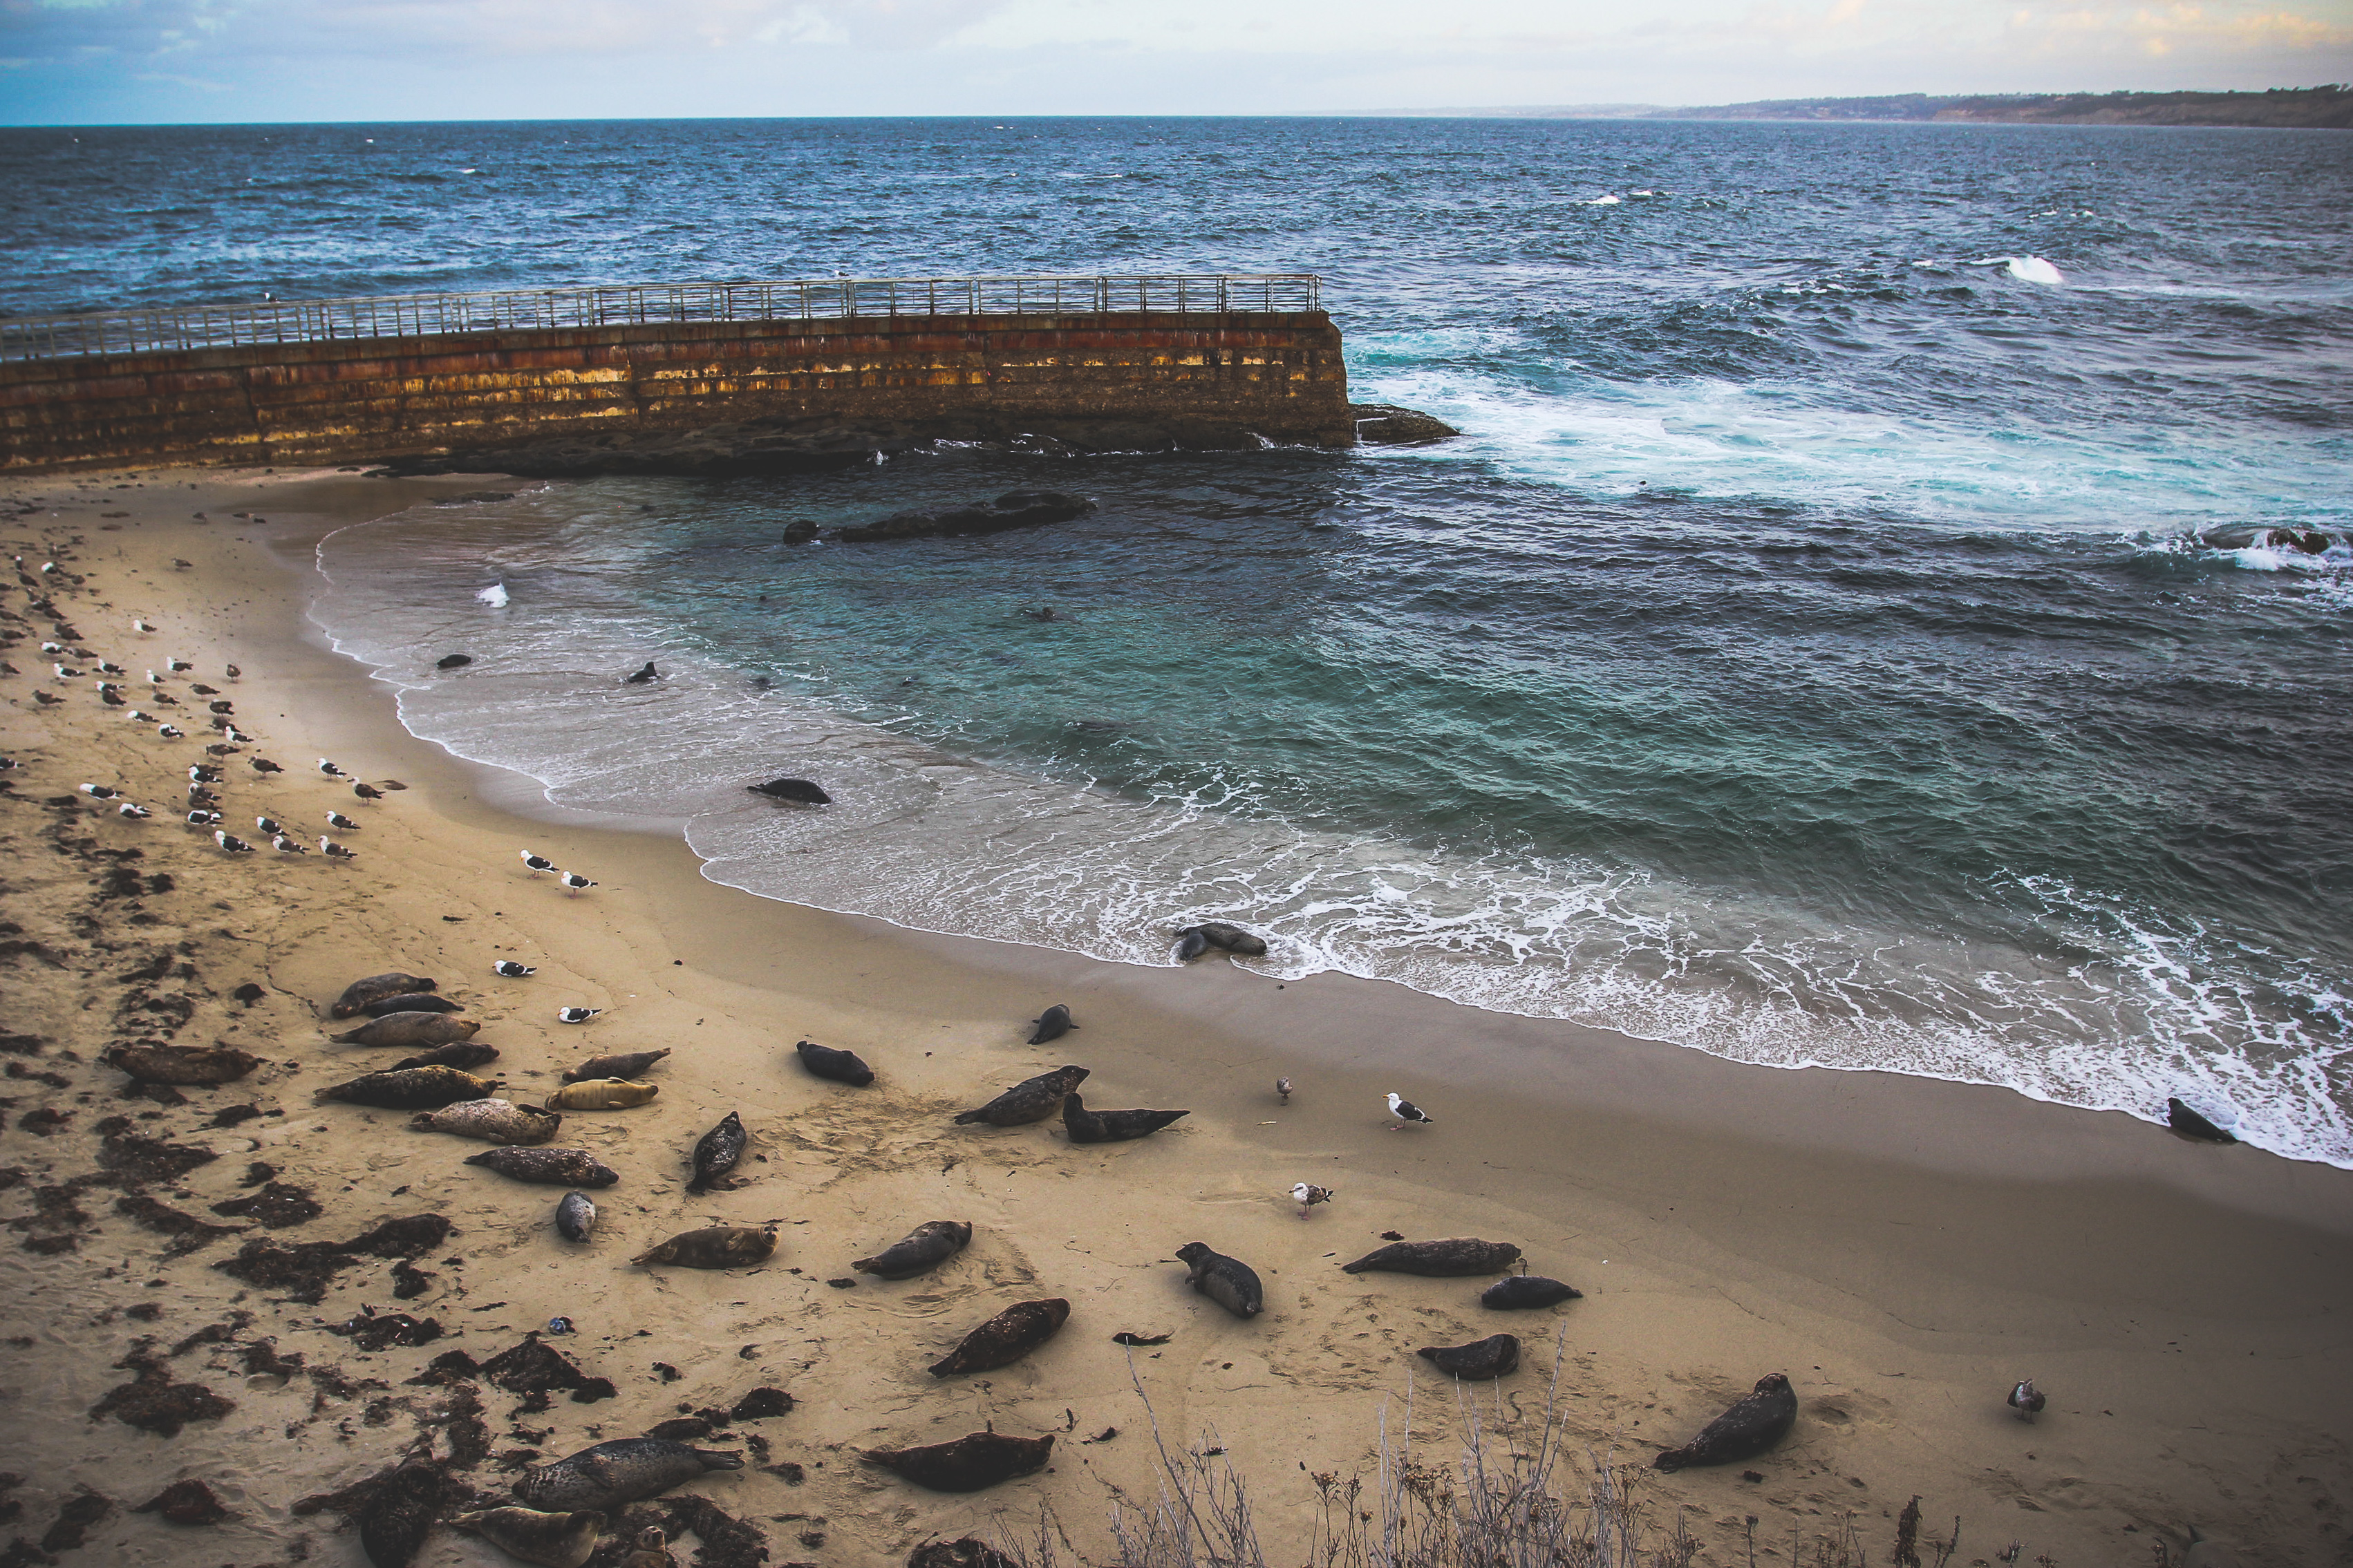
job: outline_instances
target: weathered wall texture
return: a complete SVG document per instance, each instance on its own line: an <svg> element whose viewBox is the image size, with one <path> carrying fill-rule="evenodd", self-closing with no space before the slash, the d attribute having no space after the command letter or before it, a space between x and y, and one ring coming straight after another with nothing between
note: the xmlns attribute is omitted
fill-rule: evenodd
<svg viewBox="0 0 2353 1568"><path fill-rule="evenodd" d="M1016 434L1030 426L1092 422L1240 427L1276 441L1345 445L1353 440L1340 335L1323 312L1051 316L909 316L843 320L702 322L298 343L0 364L0 468L11 469L168 462L274 465L365 461L618 433L630 437L753 420L834 422Z"/></svg>

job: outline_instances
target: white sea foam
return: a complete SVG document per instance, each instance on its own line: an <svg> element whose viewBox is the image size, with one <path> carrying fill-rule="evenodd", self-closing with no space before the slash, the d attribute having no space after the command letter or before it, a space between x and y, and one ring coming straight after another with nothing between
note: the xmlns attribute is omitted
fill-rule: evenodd
<svg viewBox="0 0 2353 1568"><path fill-rule="evenodd" d="M2009 275L2022 281L2047 286L2061 286L2066 281L2058 268L2044 258L2030 255L1981 258L1969 264L1975 266L2003 265Z"/></svg>
<svg viewBox="0 0 2353 1568"><path fill-rule="evenodd" d="M510 602L509 593L502 581L479 590L474 596L478 603L494 608L505 607Z"/></svg>

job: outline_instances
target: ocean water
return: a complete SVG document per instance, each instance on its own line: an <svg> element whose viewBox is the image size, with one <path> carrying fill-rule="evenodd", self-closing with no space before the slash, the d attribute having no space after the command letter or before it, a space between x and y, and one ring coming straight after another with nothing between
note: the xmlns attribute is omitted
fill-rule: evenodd
<svg viewBox="0 0 2353 1568"><path fill-rule="evenodd" d="M1039 458L949 447L833 476L771 480L615 479L531 488L506 502L417 509L329 538L315 618L393 683L417 733L542 780L554 803L681 820L712 878L771 897L1141 963L1169 963L1174 926L1216 914L1267 931L1266 973L1374 974L1486 1008L1592 1022L1751 1062L1896 1069L2156 1117L2177 1093L2281 1153L2353 1165L2353 155L2330 133L2058 128L1410 121L904 121L409 126L0 132L13 245L0 259L0 306L21 312L169 300L687 278L1127 269L1319 270L1358 395L1430 409L1467 434L1420 450ZM1092 520L984 540L786 546L782 528L1048 486L1098 497ZM766 804L743 785L781 773L819 779L837 803L817 813ZM2324 532L2325 554L2245 542L2280 525ZM650 657L662 682L617 683Z"/></svg>

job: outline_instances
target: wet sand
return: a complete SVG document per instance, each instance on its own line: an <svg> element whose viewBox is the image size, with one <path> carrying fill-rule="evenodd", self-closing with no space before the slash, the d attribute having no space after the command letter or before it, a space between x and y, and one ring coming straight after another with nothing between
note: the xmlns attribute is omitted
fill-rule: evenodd
<svg viewBox="0 0 2353 1568"><path fill-rule="evenodd" d="M1033 1534L1041 1504L1098 1560L1113 1496L1153 1496L1151 1428L1114 1331L1172 1336L1131 1361L1169 1441L1219 1445L1251 1480L1271 1562L1301 1559L1314 1511L1308 1472L1368 1472L1382 1409L1434 1435L1425 1461L1451 1465L1462 1400L1540 1406L1557 1342L1570 1435L1639 1468L1771 1370L1794 1380L1802 1411L1790 1439L1754 1463L1644 1479L1662 1531L1680 1510L1715 1563L1777 1560L1848 1520L1879 1562L1906 1500L1963 1539L1956 1562L2144 1563L2194 1524L2259 1563L2346 1563L2353 1470L2343 1413L2352 1386L2353 1174L1982 1089L1879 1075L1753 1068L1591 1028L1486 1014L1347 976L1278 984L1208 958L1186 970L1133 968L773 903L709 883L675 837L555 816L526 782L458 762L399 729L389 690L321 645L302 616L308 542L332 527L490 482L144 471L0 485L9 549L83 579L49 588L82 647L127 668L129 700L190 731L170 743L48 671L52 624L11 591L0 823L7 839L7 1083L0 1088L0 1336L9 1340L0 1468L23 1478L0 1533L37 1544L80 1487L114 1505L85 1531L84 1562L364 1562L355 1537L295 1503L371 1477L428 1439L461 1485L501 1501L519 1467L780 1387L797 1407L699 1440L747 1452L747 1468L681 1488L765 1535L769 1561L883 1564L932 1535ZM555 1146L586 1147L619 1173L587 1247L554 1236L555 1187L522 1184L460 1163L488 1147L311 1094L403 1054L327 1043L326 1005L351 978L395 967L433 976L481 1023L508 1099L533 1104L588 1055L669 1047L649 1106L568 1115ZM1339 1272L1386 1234L1506 1239L1586 1298L1541 1313L1484 1311L1478 1280ZM1059 1127L957 1128L952 1114L1062 1062L1086 1065L1089 1106L1190 1108L1168 1131L1125 1145L1071 1146ZM1050 1471L964 1498L928 1492L859 1462L858 1449L944 1440L987 1426L1057 1438ZM412 1261L361 1253L308 1303L216 1268L254 1240L342 1242L417 1214L454 1227ZM451 1350L481 1363L562 1314L580 1331L551 1342L616 1393L589 1403L410 1379ZM100 1056L116 1040L239 1045L266 1059L251 1077L170 1104L130 1098ZM224 762L227 826L261 849L231 858L178 819L206 733L188 679L218 686L258 743ZM923 1368L1005 1304L1064 1297L1071 1321L1047 1346L1003 1370L934 1381ZM628 1267L655 1240L708 1222L778 1225L769 1264L732 1273ZM235 1407L162 1436L89 1412L137 1375L202 1386ZM1267 1284L1266 1315L1245 1323L1187 1290L1174 1249L1195 1239L1253 1264ZM972 1247L933 1274L892 1285L848 1266L933 1217L972 1221ZM1497 1386L1457 1388L1410 1352L1509 1330L1530 1364ZM686 1152L731 1109L755 1138L734 1190L689 1195ZM265 813L315 838L331 807L360 818L350 865L272 854L251 823ZM322 1210L275 1231L213 1207L244 1196L256 1161ZM128 1510L183 1478L206 1480L234 1517L199 1528ZM372 1352L331 1331L369 1307L435 1321L438 1339ZM801 1038L858 1050L881 1074L866 1090L808 1079L790 1049ZM367 806L314 769L318 756L406 788ZM174 1177L142 1173L142 1137L215 1154ZM500 1563L494 1548L441 1529L417 1562ZM521 867L526 847L598 881L575 897ZM85 780L123 788L156 814L137 823L73 792ZM197 664L160 710L141 676L173 653ZM2001 1396L2029 1374L2052 1396L2039 1423L2013 1420ZM1031 1047L1027 1020L1065 1002L1080 1030ZM1438 1121L1393 1132L1379 1098L1394 1088ZM1286 1190L1304 1179L1338 1192L1303 1223ZM250 1234L168 1233L157 1208ZM539 966L527 981L492 977L499 957ZM608 1009L581 1027L554 1021L571 1005Z"/></svg>

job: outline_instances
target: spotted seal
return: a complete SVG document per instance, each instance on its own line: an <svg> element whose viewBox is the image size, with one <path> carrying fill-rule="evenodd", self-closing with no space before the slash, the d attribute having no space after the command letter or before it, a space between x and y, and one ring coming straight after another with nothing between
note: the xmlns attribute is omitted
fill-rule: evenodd
<svg viewBox="0 0 2353 1568"><path fill-rule="evenodd" d="M662 1059L672 1054L672 1048L666 1047L654 1050L608 1055L593 1058L562 1075L565 1083L607 1079L636 1079Z"/></svg>
<svg viewBox="0 0 2353 1568"><path fill-rule="evenodd" d="M1066 1323L1070 1310L1068 1301L1060 1298L1014 1303L968 1333L950 1353L926 1369L934 1378L1006 1366L1049 1341Z"/></svg>
<svg viewBox="0 0 2353 1568"><path fill-rule="evenodd" d="M454 1068L437 1066L371 1073L314 1092L317 1099L392 1110L434 1110L463 1100L487 1099L493 1095L501 1085Z"/></svg>
<svg viewBox="0 0 2353 1568"><path fill-rule="evenodd" d="M491 1098L459 1102L413 1117L408 1125L414 1131L438 1131L507 1145L532 1145L548 1142L561 1128L563 1117L514 1104L503 1099Z"/></svg>
<svg viewBox="0 0 2353 1568"><path fill-rule="evenodd" d="M463 1163L485 1167L512 1179L531 1183L602 1188L617 1184L618 1174L600 1163L586 1149L499 1147L468 1158Z"/></svg>
<svg viewBox="0 0 2353 1568"><path fill-rule="evenodd" d="M701 1136L691 1152L692 1177L687 1190L692 1194L702 1194L726 1176L739 1163L749 1140L738 1112L731 1111L722 1121Z"/></svg>
<svg viewBox="0 0 2353 1568"><path fill-rule="evenodd" d="M482 1027L479 1021L435 1013L404 1012L385 1015L350 1033L329 1037L333 1043L375 1047L416 1048L438 1046L472 1038Z"/></svg>
<svg viewBox="0 0 2353 1568"><path fill-rule="evenodd" d="M435 979L396 972L389 972L352 982L330 1007L330 1016L339 1020L357 1016L372 1001L407 993L430 993L438 989Z"/></svg>
<svg viewBox="0 0 2353 1568"><path fill-rule="evenodd" d="M576 1243L585 1243L590 1239L596 1219L596 1212L593 1202L583 1193L574 1191L566 1194L557 1205L555 1224L559 1234L565 1239Z"/></svg>
<svg viewBox="0 0 2353 1568"><path fill-rule="evenodd" d="M606 1514L596 1511L546 1512L520 1507L509 1506L456 1515L450 1521L455 1526L482 1537L513 1558L546 1568L582 1568L593 1552L607 1521Z"/></svg>
<svg viewBox="0 0 2353 1568"><path fill-rule="evenodd" d="M628 1502L653 1496L709 1471L742 1469L744 1461L740 1452L702 1450L669 1439L636 1437L602 1442L547 1465L527 1468L513 1486L514 1494L526 1506L544 1510L596 1510L609 1513Z"/></svg>
<svg viewBox="0 0 2353 1568"><path fill-rule="evenodd" d="M735 1226L712 1226L675 1235L630 1260L639 1266L670 1266L710 1269L723 1269L763 1263L773 1255L776 1245L776 1230Z"/></svg>
<svg viewBox="0 0 2353 1568"><path fill-rule="evenodd" d="M903 1279L928 1271L965 1247L973 1230L970 1223L938 1220L924 1223L902 1239L872 1257L853 1262L853 1269L892 1280Z"/></svg>
<svg viewBox="0 0 2353 1568"><path fill-rule="evenodd" d="M234 1047L118 1047L105 1057L106 1063L140 1082L184 1086L217 1085L240 1079L259 1066L261 1058Z"/></svg>

